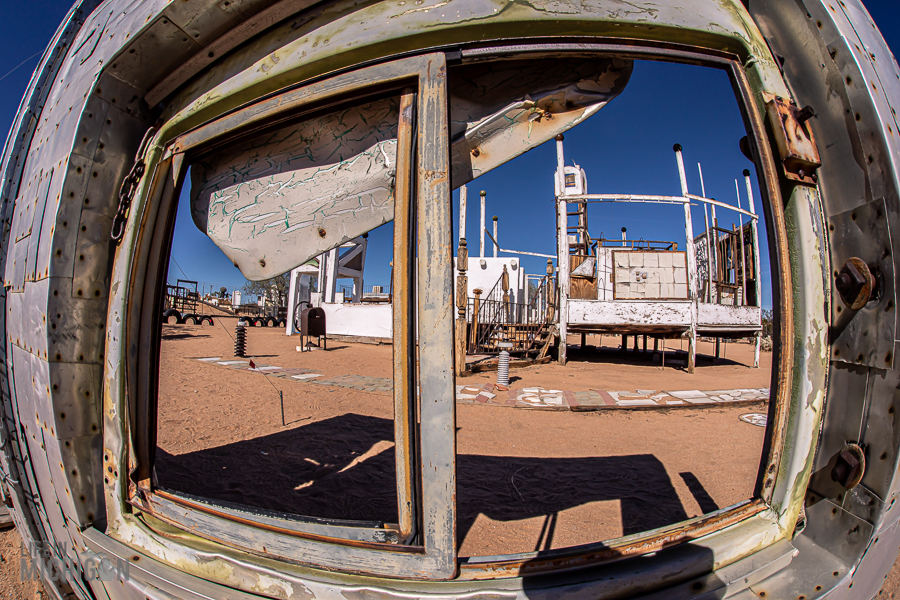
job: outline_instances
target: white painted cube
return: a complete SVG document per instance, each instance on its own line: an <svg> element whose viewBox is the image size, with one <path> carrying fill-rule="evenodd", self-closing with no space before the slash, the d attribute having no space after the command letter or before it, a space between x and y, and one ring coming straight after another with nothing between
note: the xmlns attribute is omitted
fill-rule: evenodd
<svg viewBox="0 0 900 600"><path fill-rule="evenodd" d="M627 252L618 251L614 253L615 255L615 259L616 267L621 268L625 268L629 267L629 257Z"/></svg>
<svg viewBox="0 0 900 600"><path fill-rule="evenodd" d="M682 299L687 298L687 287L686 283L674 284L674 297Z"/></svg>
<svg viewBox="0 0 900 600"><path fill-rule="evenodd" d="M644 256L644 266L647 267L654 267L654 268L659 266L659 259L657 253L645 253Z"/></svg>
<svg viewBox="0 0 900 600"><path fill-rule="evenodd" d="M674 282L677 284L686 284L687 279L686 278L686 269L681 268L677 268L673 270L674 276Z"/></svg>
<svg viewBox="0 0 900 600"><path fill-rule="evenodd" d="M672 267L673 253L663 252L665 253L660 253L658 257L659 267L664 268L668 268Z"/></svg>
<svg viewBox="0 0 900 600"><path fill-rule="evenodd" d="M644 267L643 259L644 257L643 253L637 252L630 252L629 255L629 263L631 267Z"/></svg>

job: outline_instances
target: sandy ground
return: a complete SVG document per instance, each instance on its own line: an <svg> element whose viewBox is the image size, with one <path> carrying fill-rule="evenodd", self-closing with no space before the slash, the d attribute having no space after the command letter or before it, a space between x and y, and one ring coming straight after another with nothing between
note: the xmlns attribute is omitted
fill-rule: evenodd
<svg viewBox="0 0 900 600"><path fill-rule="evenodd" d="M597 541L662 526L738 502L751 496L759 461L764 430L739 421L740 413L765 411L765 405L587 413L552 412L459 404L457 411L458 534L461 555L487 555L561 547ZM217 319L215 327L165 325L161 367L157 475L160 486L186 493L293 514L321 517L397 522L391 394L297 382L199 362L198 357L233 357L233 319ZM700 360L696 375L628 353L625 358L611 349L572 347L571 362L565 367L552 363L513 371L517 386L539 386L566 390L717 389L727 380L729 387L768 387L770 355L764 352L762 369L752 369L752 345L729 343L725 361ZM248 332L248 353L256 363L310 369L325 376L352 375L391 377L391 347L331 342L327 351L296 352L297 338L286 338L280 329L252 328ZM278 390L283 392L288 427L281 426ZM468 376L465 383L492 381L493 373ZM673 364L677 354L670 352L666 359Z"/></svg>
<svg viewBox="0 0 900 600"><path fill-rule="evenodd" d="M752 493L765 430L739 421L740 413L765 411L764 402L753 405L642 411L561 412L474 405L457 405L458 536L461 556L529 551L593 542L668 524L743 500ZM214 499L294 514L375 521L396 521L392 399L390 393L311 384L198 362L198 357L232 358L235 318L217 318L215 327L164 325L161 364L157 479L161 486ZM589 336L586 349L579 348L580 336L571 336L567 367L552 363L512 371L516 386L537 386L566 390L707 389L769 386L770 353L762 353L762 369L752 369L752 345L727 344L724 359L712 362L713 345L701 342L697 373L689 376L677 362L680 344L669 342L665 370L648 356L618 353L618 338ZM286 338L281 329L253 328L248 331L248 352L256 363L309 369L324 376L391 377L391 347L332 342L327 351L296 352L297 338ZM33 598L38 591L34 584L18 585L18 535L3 531L0 535L0 592L0 598ZM493 372L465 377L465 384L492 382ZM287 426L281 424L278 391L283 392Z"/></svg>
<svg viewBox="0 0 900 600"><path fill-rule="evenodd" d="M0 531L0 600L44 600L48 598L40 583L36 581L22 581L21 553L21 538L14 529Z"/></svg>

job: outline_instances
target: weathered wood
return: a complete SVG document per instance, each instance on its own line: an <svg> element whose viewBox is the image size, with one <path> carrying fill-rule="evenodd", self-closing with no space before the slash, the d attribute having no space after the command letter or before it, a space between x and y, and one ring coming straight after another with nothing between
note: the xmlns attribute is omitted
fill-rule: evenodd
<svg viewBox="0 0 900 600"><path fill-rule="evenodd" d="M462 375L466 370L467 321L463 318L456 320L455 345L454 353L455 361L455 371L456 375Z"/></svg>
<svg viewBox="0 0 900 600"><path fill-rule="evenodd" d="M682 301L661 301L657 302L637 301L633 302L621 301L594 301L572 300L569 303L569 323L573 325L591 325L630 326L636 329L643 328L648 331L654 327L670 328L674 331L679 329L684 330L691 326L691 302L686 300Z"/></svg>

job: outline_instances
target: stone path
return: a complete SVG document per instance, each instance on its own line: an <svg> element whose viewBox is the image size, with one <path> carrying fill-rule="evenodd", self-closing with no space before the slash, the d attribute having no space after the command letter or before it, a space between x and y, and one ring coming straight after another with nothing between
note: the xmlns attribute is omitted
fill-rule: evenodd
<svg viewBox="0 0 900 600"><path fill-rule="evenodd" d="M768 401L770 390L766 388L750 388L705 391L694 390L672 391L650 390L622 391L607 391L601 390L573 391L546 389L539 387L514 388L502 390L489 383L482 386L456 385L456 401L462 404L477 404L546 410L591 411L607 409L636 409L711 406L718 404ZM250 368L248 360L233 360L212 357L197 359L201 362L233 369L248 371L310 384L353 389L366 392L391 394L393 387L392 379L355 375L326 376L305 368L284 368L272 365L256 364L255 368Z"/></svg>

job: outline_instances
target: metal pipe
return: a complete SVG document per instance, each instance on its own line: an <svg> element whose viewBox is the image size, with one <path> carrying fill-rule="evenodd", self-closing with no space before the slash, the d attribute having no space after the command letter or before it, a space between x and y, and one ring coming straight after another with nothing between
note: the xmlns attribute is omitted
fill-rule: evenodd
<svg viewBox="0 0 900 600"><path fill-rule="evenodd" d="M712 288L714 279L713 273L717 273L716 265L717 261L713 251L718 247L713 244L711 239L710 222L708 218L708 211L707 206L704 202L704 216L706 231L707 253L708 286L707 293L707 302L712 302L713 290ZM705 185L701 165L698 161L698 170L700 178L702 196L706 198ZM715 219L715 206L712 207L713 215L713 219Z"/></svg>
<svg viewBox="0 0 900 600"><path fill-rule="evenodd" d="M696 279L697 269L695 247L694 248L691 209L690 204L684 204L684 212L686 239L687 271L688 296L692 301L691 322L688 357L688 373L693 373L695 368L696 354L697 308L697 284ZM676 143L672 148L675 152L681 187L683 197L688 197L688 188L684 166L681 145Z"/></svg>
<svg viewBox="0 0 900 600"><path fill-rule="evenodd" d="M739 224L740 238L741 256L742 278L742 304L747 305L746 286L746 268L745 247L743 231L743 222L741 214L739 212ZM739 185L737 180L735 180L736 191L738 207L740 208L741 203L740 198Z"/></svg>
<svg viewBox="0 0 900 600"><path fill-rule="evenodd" d="M749 211L746 211L741 208L710 198L706 198L690 194L686 194L685 197L689 199L709 204L714 206L718 206L729 209L751 218L757 221L759 216Z"/></svg>
<svg viewBox="0 0 900 600"><path fill-rule="evenodd" d="M498 253L498 248L499 248L497 240L498 236L498 216L494 215L493 218L493 234L492 238L493 244L493 257L497 259Z"/></svg>
<svg viewBox="0 0 900 600"><path fill-rule="evenodd" d="M623 226L621 229L622 237L622 246L625 247L627 246L626 233L627 229Z"/></svg>
<svg viewBox="0 0 900 600"><path fill-rule="evenodd" d="M762 281L760 251L757 220L751 221L751 229L753 244L753 258L756 287L755 291L757 300L756 304L760 309L759 316L760 320L759 324L762 325ZM755 213L755 205L753 196L749 169L743 171L748 198L748 207L751 212ZM762 330L756 337L754 367L758 368L761 342Z"/></svg>
<svg viewBox="0 0 900 600"><path fill-rule="evenodd" d="M690 202L681 196L652 195L630 194L582 194L565 196L568 202L600 202L604 201L619 202L640 202L659 203L682 204Z"/></svg>
<svg viewBox="0 0 900 600"><path fill-rule="evenodd" d="M560 197L557 201L557 222L558 236L557 254L559 301L558 313L560 338L558 356L559 363L564 365L566 361L567 320L568 316L569 270L570 270L567 225L568 221L566 200ZM565 187L564 166L563 135L556 135L557 158L557 177L560 191L564 195Z"/></svg>
<svg viewBox="0 0 900 600"><path fill-rule="evenodd" d="M486 192L485 190L481 190L480 195L481 204L480 205L480 223L481 227L480 244L480 257L484 259L485 253L485 246L484 233L486 225L485 220Z"/></svg>
<svg viewBox="0 0 900 600"><path fill-rule="evenodd" d="M539 253L530 252L499 248L499 251L502 252L512 254L534 256L552 259L557 257L554 255L550 255ZM491 240L493 242L496 244L496 240L492 236L490 231L485 230L485 232Z"/></svg>
<svg viewBox="0 0 900 600"><path fill-rule="evenodd" d="M466 236L467 199L467 186L463 185L460 189L460 200L459 223L459 241L463 240Z"/></svg>

